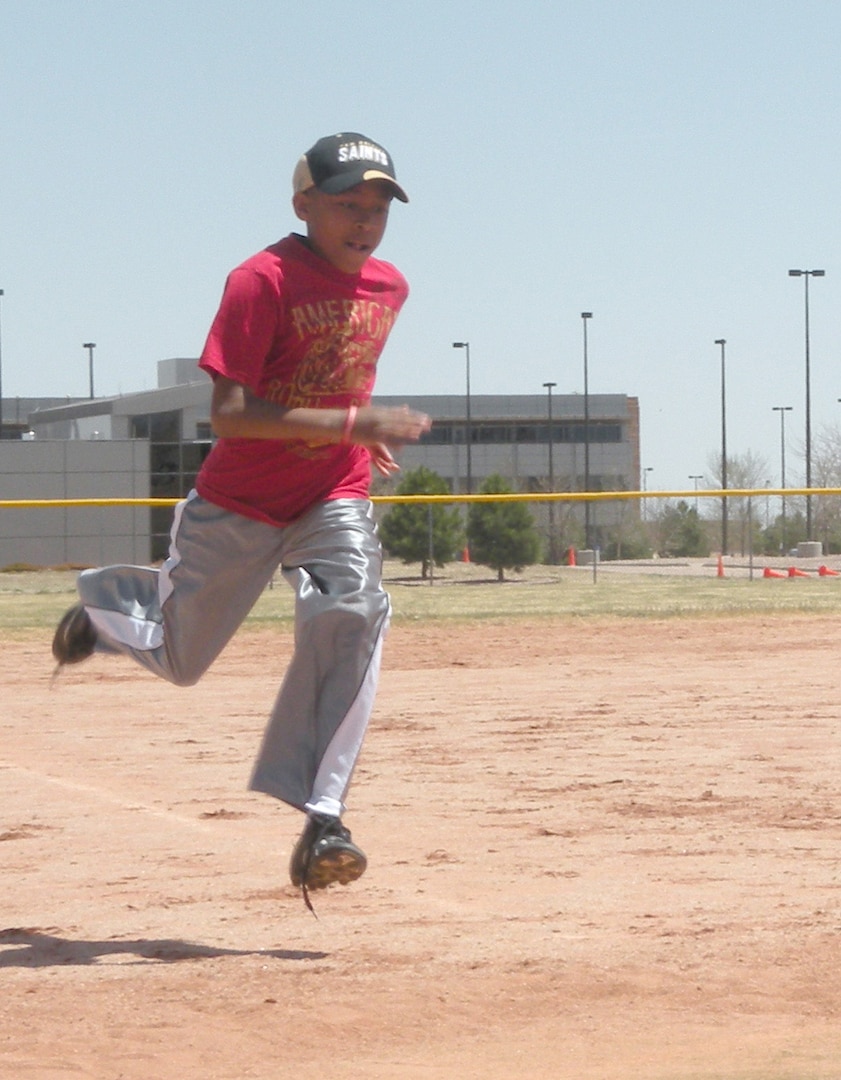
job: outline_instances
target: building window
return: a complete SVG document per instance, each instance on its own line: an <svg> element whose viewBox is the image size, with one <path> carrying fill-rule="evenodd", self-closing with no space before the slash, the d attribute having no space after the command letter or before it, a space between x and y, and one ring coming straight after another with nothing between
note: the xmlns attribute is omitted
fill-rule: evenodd
<svg viewBox="0 0 841 1080"><path fill-rule="evenodd" d="M471 424L471 445L529 444L549 444L549 426L547 422L533 421L520 422L480 421ZM443 422L433 424L432 429L421 438L421 443L428 445L463 445L466 440L466 427L464 423ZM552 423L552 442L560 444L586 443L584 420ZM589 442L594 443L618 443L622 441L622 423L610 421L591 422L589 426Z"/></svg>
<svg viewBox="0 0 841 1080"><path fill-rule="evenodd" d="M160 442L179 443L181 438L181 413L177 411L153 413L150 418L150 427L149 438L154 442Z"/></svg>
<svg viewBox="0 0 841 1080"><path fill-rule="evenodd" d="M149 439L150 422L149 415L138 415L130 417L130 437L134 439Z"/></svg>

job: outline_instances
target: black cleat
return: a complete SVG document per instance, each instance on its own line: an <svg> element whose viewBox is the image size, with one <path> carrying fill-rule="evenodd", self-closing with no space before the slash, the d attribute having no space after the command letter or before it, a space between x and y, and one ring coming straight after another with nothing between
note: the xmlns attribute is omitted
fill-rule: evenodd
<svg viewBox="0 0 841 1080"><path fill-rule="evenodd" d="M319 890L335 883L345 885L359 878L366 870L367 858L360 848L351 841L351 834L338 817L322 814L310 814L306 825L291 855L289 871L292 884L302 888L305 902L309 909L313 911L308 894L309 890Z"/></svg>
<svg viewBox="0 0 841 1080"><path fill-rule="evenodd" d="M77 603L65 613L58 624L52 643L52 653L59 666L79 663L87 659L93 654L97 640L97 633L83 605Z"/></svg>

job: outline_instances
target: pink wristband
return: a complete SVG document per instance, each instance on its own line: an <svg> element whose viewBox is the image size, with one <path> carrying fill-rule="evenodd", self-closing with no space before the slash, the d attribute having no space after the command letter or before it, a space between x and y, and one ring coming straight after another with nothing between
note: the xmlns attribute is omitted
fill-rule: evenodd
<svg viewBox="0 0 841 1080"><path fill-rule="evenodd" d="M341 435L340 444L346 445L351 442L352 431L356 421L358 410L357 405L353 404L348 407L347 414Z"/></svg>

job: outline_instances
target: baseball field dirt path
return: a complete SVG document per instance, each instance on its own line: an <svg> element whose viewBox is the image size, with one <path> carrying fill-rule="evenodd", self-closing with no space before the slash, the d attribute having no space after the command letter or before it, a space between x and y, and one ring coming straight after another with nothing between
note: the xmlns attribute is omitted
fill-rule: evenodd
<svg viewBox="0 0 841 1080"><path fill-rule="evenodd" d="M252 757L291 644L287 630L247 626L197 688L173 689L123 661L97 657L50 684L47 634L18 635L0 654L3 695L0 753L0 1077L18 1080L274 1080L312 1076L343 1080L514 1080L836 1080L841 1074L841 726L838 623L833 617L763 617L395 624L388 639L380 697L345 819L371 861L359 883L315 895L316 921L286 880L286 861L300 825L296 812L245 791Z"/></svg>

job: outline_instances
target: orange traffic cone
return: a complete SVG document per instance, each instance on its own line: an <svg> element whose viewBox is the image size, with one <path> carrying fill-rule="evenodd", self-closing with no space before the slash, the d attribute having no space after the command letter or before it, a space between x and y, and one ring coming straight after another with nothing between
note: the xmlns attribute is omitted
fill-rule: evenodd
<svg viewBox="0 0 841 1080"><path fill-rule="evenodd" d="M788 569L788 577L809 577L810 575L806 572L796 567L793 566Z"/></svg>
<svg viewBox="0 0 841 1080"><path fill-rule="evenodd" d="M462 552L462 562L467 563L471 562L469 548L466 544Z"/></svg>
<svg viewBox="0 0 841 1080"><path fill-rule="evenodd" d="M718 558L717 569L717 576L721 578L725 577L723 559L721 553Z"/></svg>
<svg viewBox="0 0 841 1080"><path fill-rule="evenodd" d="M763 574L764 578L784 578L787 576L782 572L772 569L769 567L765 567Z"/></svg>
<svg viewBox="0 0 841 1080"><path fill-rule="evenodd" d="M834 570L822 564L819 568L818 572L820 576L839 576L839 571Z"/></svg>
<svg viewBox="0 0 841 1080"><path fill-rule="evenodd" d="M576 565L576 555L574 547L570 547L568 550L568 566L575 567Z"/></svg>

